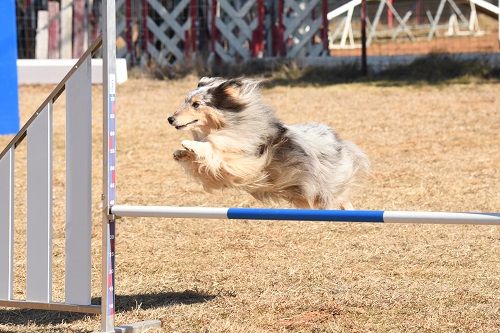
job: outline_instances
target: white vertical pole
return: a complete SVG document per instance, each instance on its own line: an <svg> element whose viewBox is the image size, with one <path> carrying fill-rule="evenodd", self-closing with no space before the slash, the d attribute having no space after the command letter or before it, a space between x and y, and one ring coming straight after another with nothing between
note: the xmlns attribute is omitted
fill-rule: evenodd
<svg viewBox="0 0 500 333"><path fill-rule="evenodd" d="M35 55L36 59L48 59L48 45L49 35L48 30L49 18L48 11L43 10L39 10L37 14L37 20L36 43L36 53Z"/></svg>
<svg viewBox="0 0 500 333"><path fill-rule="evenodd" d="M72 26L73 10L72 6L73 2L70 0L61 0L61 59L72 59Z"/></svg>
<svg viewBox="0 0 500 333"><path fill-rule="evenodd" d="M10 148L6 155L0 161L0 299L7 300L12 299L13 256L14 221L14 172L14 148Z"/></svg>
<svg viewBox="0 0 500 333"><path fill-rule="evenodd" d="M92 160L92 145L91 128L92 122L91 59L89 56L68 81L66 85L66 207L65 269L65 301L72 304L87 305L91 304L91 190L92 176L91 172Z"/></svg>
<svg viewBox="0 0 500 333"><path fill-rule="evenodd" d="M26 279L27 283L26 300L47 303L51 301L51 288L52 226L52 103L49 103L33 122L28 130L27 137L28 141L27 148L28 156L27 169L28 173L27 180L27 273Z"/></svg>
<svg viewBox="0 0 500 333"><path fill-rule="evenodd" d="M115 0L104 0L102 13L103 21L103 45L102 49L103 59L103 212L102 235L102 293L101 330L104 332L114 332L114 322L115 308L114 299L115 293L114 286L114 268L115 255L114 251L115 239L115 220L111 212L111 207L115 202L115 151L116 153L115 130L116 84L116 31Z"/></svg>

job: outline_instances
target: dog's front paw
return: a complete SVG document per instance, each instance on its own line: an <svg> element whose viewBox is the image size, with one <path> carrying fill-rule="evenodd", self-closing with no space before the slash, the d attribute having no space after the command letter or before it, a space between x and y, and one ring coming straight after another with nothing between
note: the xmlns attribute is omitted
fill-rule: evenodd
<svg viewBox="0 0 500 333"><path fill-rule="evenodd" d="M177 150L173 153L173 157L176 161L180 161L189 160L193 158L193 153L190 151L186 150L182 149L184 150Z"/></svg>
<svg viewBox="0 0 500 333"><path fill-rule="evenodd" d="M182 147L186 150L190 152L194 152L195 150L195 148L196 142L189 140L183 140L181 143Z"/></svg>

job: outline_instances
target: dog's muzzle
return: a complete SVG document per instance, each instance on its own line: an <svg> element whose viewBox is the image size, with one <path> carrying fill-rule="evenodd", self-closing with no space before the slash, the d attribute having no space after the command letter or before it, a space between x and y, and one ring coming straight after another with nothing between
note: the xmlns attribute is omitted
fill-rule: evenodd
<svg viewBox="0 0 500 333"><path fill-rule="evenodd" d="M174 116L171 116L167 119L169 123L170 124L175 127L175 128L179 130L180 129L184 128L191 124L198 122L198 120L196 119L192 121L182 125L176 125L176 120Z"/></svg>

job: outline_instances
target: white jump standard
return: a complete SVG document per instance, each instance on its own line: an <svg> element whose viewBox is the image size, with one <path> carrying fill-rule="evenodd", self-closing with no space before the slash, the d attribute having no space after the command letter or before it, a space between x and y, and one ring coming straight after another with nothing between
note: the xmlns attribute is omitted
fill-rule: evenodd
<svg viewBox="0 0 500 333"><path fill-rule="evenodd" d="M91 90L90 59L99 49L101 42L100 37L90 47L0 154L0 306L100 314L100 306L91 304L91 185L90 181L91 151ZM64 302L56 303L52 301L52 209L53 205L52 192L52 161L53 139L52 122L53 103L66 90L67 133L66 152L66 203L65 298ZM13 286L14 267L13 263L14 225L15 150L26 137L27 141L27 187L26 268L26 299L14 299Z"/></svg>

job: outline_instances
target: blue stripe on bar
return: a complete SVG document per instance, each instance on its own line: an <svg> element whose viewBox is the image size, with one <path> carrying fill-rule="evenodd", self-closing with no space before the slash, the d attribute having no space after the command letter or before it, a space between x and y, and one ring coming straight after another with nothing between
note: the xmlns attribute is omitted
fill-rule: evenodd
<svg viewBox="0 0 500 333"><path fill-rule="evenodd" d="M265 220L286 220L309 221L351 222L371 222L382 223L384 222L383 215L384 211L374 210L359 210L355 211L335 210L320 210L298 209L275 209L253 208L229 208L227 213L228 219L242 219Z"/></svg>

